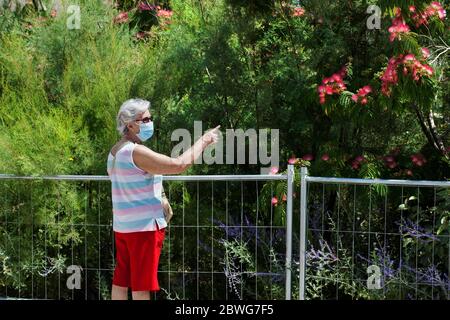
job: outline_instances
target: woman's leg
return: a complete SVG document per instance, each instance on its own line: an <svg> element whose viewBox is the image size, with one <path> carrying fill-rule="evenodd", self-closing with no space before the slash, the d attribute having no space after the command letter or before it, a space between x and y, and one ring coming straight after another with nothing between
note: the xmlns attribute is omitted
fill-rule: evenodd
<svg viewBox="0 0 450 320"><path fill-rule="evenodd" d="M111 298L113 300L128 300L128 287L130 287L130 260L127 246L126 241L126 234L122 234L115 232L116 261L116 264L113 276L113 281L112 285Z"/></svg>
<svg viewBox="0 0 450 320"><path fill-rule="evenodd" d="M128 242L128 246L130 249L131 282L132 296L133 300L150 300L150 291L156 291L160 290L158 282L158 270L159 258L165 234L165 229L157 229L159 230L152 231L136 232L133 236L133 240Z"/></svg>
<svg viewBox="0 0 450 320"><path fill-rule="evenodd" d="M148 291L132 291L132 299L135 300L150 300L150 292Z"/></svg>
<svg viewBox="0 0 450 320"><path fill-rule="evenodd" d="M111 299L114 300L127 300L128 298L128 287L124 287L118 286L113 284L112 287Z"/></svg>

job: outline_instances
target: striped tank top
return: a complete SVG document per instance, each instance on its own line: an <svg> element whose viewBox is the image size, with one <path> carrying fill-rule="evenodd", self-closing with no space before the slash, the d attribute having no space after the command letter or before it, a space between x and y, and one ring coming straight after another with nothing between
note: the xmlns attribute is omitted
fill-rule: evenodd
<svg viewBox="0 0 450 320"><path fill-rule="evenodd" d="M113 163L114 157L110 152L108 156L107 169L111 184L113 215L113 230L122 233L149 231L165 228L167 225L164 214L161 197L162 187L162 175L154 175L150 174L135 165L133 160L132 153L137 144L129 141L119 149L115 156L116 159L113 170Z"/></svg>

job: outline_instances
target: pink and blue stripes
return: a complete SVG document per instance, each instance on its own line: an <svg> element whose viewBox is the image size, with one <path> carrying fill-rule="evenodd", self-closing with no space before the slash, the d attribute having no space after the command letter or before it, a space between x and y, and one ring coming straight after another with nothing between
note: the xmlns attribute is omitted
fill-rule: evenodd
<svg viewBox="0 0 450 320"><path fill-rule="evenodd" d="M157 224L160 229L167 227L164 215L161 198L162 184L162 175L152 175L148 173L136 166L131 155L136 144L129 142L118 151L113 170L113 155L109 152L107 164L107 169L111 182L112 199L113 209L113 231L125 233L144 231L152 231L157 229Z"/></svg>

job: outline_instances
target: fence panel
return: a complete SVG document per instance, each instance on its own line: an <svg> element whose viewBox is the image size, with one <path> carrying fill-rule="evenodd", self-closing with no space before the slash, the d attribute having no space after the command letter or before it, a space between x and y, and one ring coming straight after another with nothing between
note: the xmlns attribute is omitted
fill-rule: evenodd
<svg viewBox="0 0 450 320"><path fill-rule="evenodd" d="M243 176L164 176L164 187L175 213L173 220L168 226L161 256L158 277L161 291L153 295L157 299L284 299L286 292L286 226L273 224L273 211L269 201L261 201L261 191L263 183L287 180L287 175L247 175ZM115 263L112 223L112 209L109 176L93 176L19 177L1 174L0 185L0 276L0 297L12 299L109 299L112 275ZM77 272L81 275L77 283Z"/></svg>
<svg viewBox="0 0 450 320"><path fill-rule="evenodd" d="M449 215L450 205L450 182L424 181L347 179L315 177L308 176L306 168L302 168L300 209L308 223L302 226L302 219L297 230L300 237L297 253L305 251L305 255L300 254L299 297L309 299L450 299L449 267L450 257ZM307 272L302 274L302 263Z"/></svg>

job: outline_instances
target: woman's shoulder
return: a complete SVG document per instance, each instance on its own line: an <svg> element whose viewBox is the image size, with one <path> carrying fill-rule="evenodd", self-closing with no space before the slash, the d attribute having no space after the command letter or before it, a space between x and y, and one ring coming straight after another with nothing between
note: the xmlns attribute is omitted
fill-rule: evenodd
<svg viewBox="0 0 450 320"><path fill-rule="evenodd" d="M127 142L122 143L118 142L111 148L110 153L112 156L116 156L117 153L122 150L132 147L135 144L127 140Z"/></svg>

